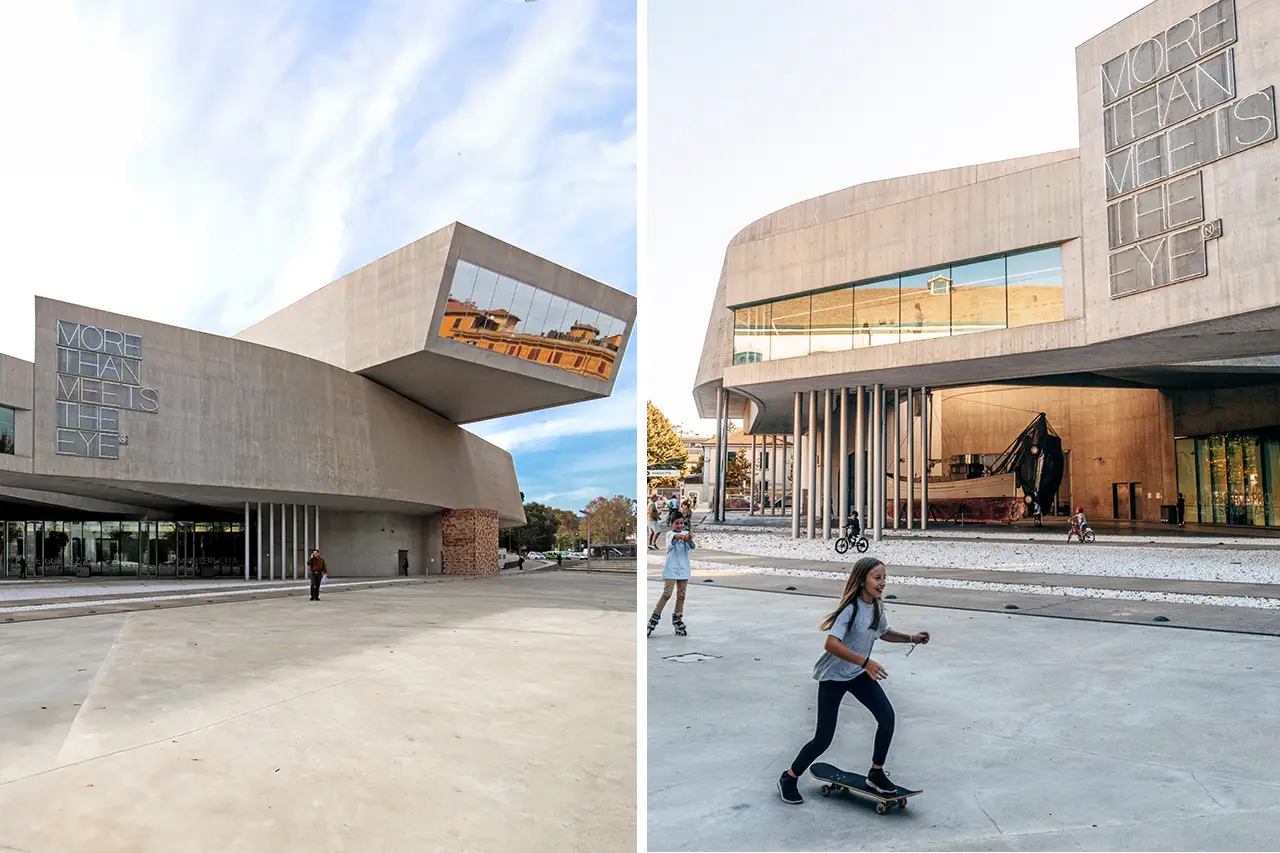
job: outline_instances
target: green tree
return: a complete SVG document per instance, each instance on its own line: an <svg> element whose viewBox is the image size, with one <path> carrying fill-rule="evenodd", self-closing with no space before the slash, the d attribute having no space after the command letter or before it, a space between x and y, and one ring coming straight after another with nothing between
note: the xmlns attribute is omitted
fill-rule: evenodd
<svg viewBox="0 0 1280 853"><path fill-rule="evenodd" d="M526 548L530 550L544 551L554 548L556 534L561 522L559 510L536 502L531 502L524 505L526 525L510 530L508 538L509 546Z"/></svg>
<svg viewBox="0 0 1280 853"><path fill-rule="evenodd" d="M741 487L750 480L752 472L749 454L740 452L735 452L730 459L725 470L726 478L726 486Z"/></svg>
<svg viewBox="0 0 1280 853"><path fill-rule="evenodd" d="M688 457L687 451L666 416L651 402L647 402L647 440L646 447L648 468L672 467L682 469ZM654 478L650 480L651 486L657 488L672 488L680 486L679 474L670 478Z"/></svg>
<svg viewBox="0 0 1280 853"><path fill-rule="evenodd" d="M583 511L584 520L590 520L591 542L599 544L620 544L636 534L637 502L633 499L622 496L607 498L601 496L591 501ZM584 524L582 530L585 536L587 526Z"/></svg>

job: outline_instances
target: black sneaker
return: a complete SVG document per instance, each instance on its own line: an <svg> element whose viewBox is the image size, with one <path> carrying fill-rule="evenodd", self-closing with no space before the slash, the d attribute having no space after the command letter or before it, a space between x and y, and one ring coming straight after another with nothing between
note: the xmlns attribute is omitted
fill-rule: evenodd
<svg viewBox="0 0 1280 853"><path fill-rule="evenodd" d="M868 786L880 793L888 795L895 793L898 787L889 779L888 774L882 769L876 769L872 768L868 773L866 777Z"/></svg>
<svg viewBox="0 0 1280 853"><path fill-rule="evenodd" d="M653 630L657 627L660 621L660 613L652 613L649 619L647 629L647 636L652 634Z"/></svg>
<svg viewBox="0 0 1280 853"><path fill-rule="evenodd" d="M681 617L673 617L673 625L674 631L677 636L687 636L687 628Z"/></svg>
<svg viewBox="0 0 1280 853"><path fill-rule="evenodd" d="M804 801L798 790L797 779L784 770L777 782L777 786L782 800L786 803L791 804L802 804Z"/></svg>

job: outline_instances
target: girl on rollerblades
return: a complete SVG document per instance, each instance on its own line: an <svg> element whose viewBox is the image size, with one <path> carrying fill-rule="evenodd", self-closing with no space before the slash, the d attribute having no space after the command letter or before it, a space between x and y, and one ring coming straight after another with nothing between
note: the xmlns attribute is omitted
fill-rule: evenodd
<svg viewBox="0 0 1280 853"><path fill-rule="evenodd" d="M872 557L864 557L854 564L839 604L820 626L828 632L824 652L814 667L813 678L818 681L817 722L814 737L802 748L790 767L782 773L777 783L782 800L792 805L804 802L797 788L798 777L830 746L835 732L840 705L846 693L851 694L871 712L878 722L870 770L866 775L868 786L888 795L897 789L884 769L895 726L894 710L878 681L887 677L887 671L870 656L876 638L895 643L929 643L930 633L905 634L891 629L882 602L886 581L886 569L882 562Z"/></svg>

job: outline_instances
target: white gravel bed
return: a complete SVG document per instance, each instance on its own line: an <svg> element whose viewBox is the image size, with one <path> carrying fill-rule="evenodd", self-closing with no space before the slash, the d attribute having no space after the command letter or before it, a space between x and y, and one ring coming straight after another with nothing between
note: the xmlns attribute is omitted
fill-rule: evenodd
<svg viewBox="0 0 1280 853"><path fill-rule="evenodd" d="M995 592L1156 602L1256 608L1261 609L1280 609L1280 598L1204 595L1143 591L1103 589L1073 586L1048 586L984 582L891 575L888 583L915 586L941 587ZM848 573L814 570L804 570L755 566L731 566L703 561L691 561L692 566L701 570L713 570L727 574L740 573L821 579L846 580Z"/></svg>
<svg viewBox="0 0 1280 853"><path fill-rule="evenodd" d="M998 539L1017 538L1036 543L1065 543L1065 531L1044 532L1029 532L1024 528L1009 529L1001 525L976 525L965 529L929 530L886 529L885 536L895 538L936 539ZM1174 544L1210 547L1221 545L1246 545L1265 546L1280 551L1280 537L1187 536L1120 534L1107 531L1096 531L1100 542L1106 540L1130 544ZM777 533L782 530L789 537L790 524L781 527L757 523L741 525L716 525L703 529L707 533Z"/></svg>
<svg viewBox="0 0 1280 853"><path fill-rule="evenodd" d="M1280 552L1270 550L1238 551L1209 547L1189 549L1108 547L1104 544L1054 543L1008 543L940 541L920 537L913 539L886 539L872 545L867 553L892 566L985 569L1079 575L1140 577L1207 581L1280 584ZM849 563L861 556L852 551L843 556L834 551L834 541L791 539L788 532L744 534L694 530L696 545L702 548L763 557Z"/></svg>

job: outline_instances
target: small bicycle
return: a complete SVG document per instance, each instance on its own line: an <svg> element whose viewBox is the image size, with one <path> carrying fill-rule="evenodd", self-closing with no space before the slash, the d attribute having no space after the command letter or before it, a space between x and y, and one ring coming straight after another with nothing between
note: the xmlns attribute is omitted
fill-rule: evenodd
<svg viewBox="0 0 1280 853"><path fill-rule="evenodd" d="M1082 531L1074 530L1070 531L1068 537L1068 543L1072 535L1078 536L1081 543L1086 544L1095 542L1096 536L1092 528L1086 525Z"/></svg>
<svg viewBox="0 0 1280 853"><path fill-rule="evenodd" d="M846 527L841 536L835 542L835 549L838 554L845 554L849 550L851 543L858 553L865 553L869 547L869 540L864 536L860 534L854 535L852 528Z"/></svg>

